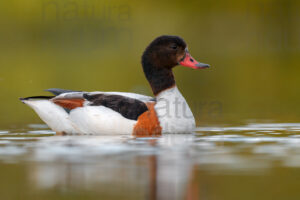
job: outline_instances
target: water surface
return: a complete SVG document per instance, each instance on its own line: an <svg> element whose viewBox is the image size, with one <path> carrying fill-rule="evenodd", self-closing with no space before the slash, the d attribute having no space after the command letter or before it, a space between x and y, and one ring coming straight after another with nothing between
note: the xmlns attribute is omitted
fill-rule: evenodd
<svg viewBox="0 0 300 200"><path fill-rule="evenodd" d="M255 199L299 199L298 184L300 177L300 123L245 123L240 126L216 126L198 127L196 134L186 134L178 135L170 134L157 138L135 138L125 135L103 136L56 136L44 124L31 124L19 130L0 130L0 177L0 193L3 199L41 199L93 199L97 198L124 199Z"/></svg>

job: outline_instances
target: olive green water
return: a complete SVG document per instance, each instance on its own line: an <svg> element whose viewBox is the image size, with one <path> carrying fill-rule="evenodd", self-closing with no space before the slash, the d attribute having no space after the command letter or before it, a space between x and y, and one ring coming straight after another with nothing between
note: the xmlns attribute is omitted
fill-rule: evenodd
<svg viewBox="0 0 300 200"><path fill-rule="evenodd" d="M159 1L35 0L0 1L0 199L171 199L263 199L299 199L300 160L299 156L300 110L299 76L300 32L300 2L291 0L216 1L163 2ZM33 111L18 101L18 97L37 95L49 95L42 90L49 88L61 88L90 91L127 91L152 95L140 65L140 57L146 45L153 39L162 34L180 35L185 39L194 58L202 62L211 64L212 69L197 71L178 66L174 71L178 87L189 103L197 121L198 131L193 135L167 135L157 139L152 138L136 139L124 135L89 137L85 136L67 137L55 136L39 119Z"/></svg>

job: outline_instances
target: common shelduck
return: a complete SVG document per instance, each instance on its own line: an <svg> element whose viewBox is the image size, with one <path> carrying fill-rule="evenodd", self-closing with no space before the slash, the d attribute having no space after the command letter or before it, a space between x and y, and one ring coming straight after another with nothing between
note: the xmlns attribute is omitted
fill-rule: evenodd
<svg viewBox="0 0 300 200"><path fill-rule="evenodd" d="M194 131L195 127L195 119L185 99L177 88L172 70L175 66L180 65L196 69L200 69L209 68L208 64L201 63L195 60L190 54L184 40L177 36L173 36L163 35L153 40L145 50L142 56L142 65L144 73L153 91L154 97L147 96L133 93L119 92L87 92L57 89L47 89L55 96L37 96L21 98L21 101L34 109L41 119L54 131L58 134L131 134L135 136L158 136L165 133L189 133Z"/></svg>

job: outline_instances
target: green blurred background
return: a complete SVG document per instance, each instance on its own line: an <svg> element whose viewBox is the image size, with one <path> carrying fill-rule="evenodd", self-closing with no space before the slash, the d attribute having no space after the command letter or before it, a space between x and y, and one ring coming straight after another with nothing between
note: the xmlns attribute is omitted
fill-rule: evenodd
<svg viewBox="0 0 300 200"><path fill-rule="evenodd" d="M61 0L14 0L0 2L0 84L1 106L0 124L2 128L11 128L30 123L40 123L39 118L28 108L18 101L18 97L48 94L42 90L53 87L89 91L126 91L144 93L151 96L151 91L143 74L140 62L140 57L146 45L156 37L163 34L180 35L185 39L194 58L202 62L211 64L212 68L208 70L196 71L179 66L174 70L178 86L190 104L195 115L199 125L207 123L231 123L247 119L285 121L300 121L300 106L298 106L300 95L298 88L299 83L300 25L300 2L291 0L257 0L245 1L241 0L185 1L133 1Z"/></svg>

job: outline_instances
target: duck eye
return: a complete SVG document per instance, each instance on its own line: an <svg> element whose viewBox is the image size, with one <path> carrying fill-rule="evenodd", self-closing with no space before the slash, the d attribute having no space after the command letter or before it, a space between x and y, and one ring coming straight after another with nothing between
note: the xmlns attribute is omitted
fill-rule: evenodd
<svg viewBox="0 0 300 200"><path fill-rule="evenodd" d="M177 49L177 45L172 45L171 48L173 49Z"/></svg>

